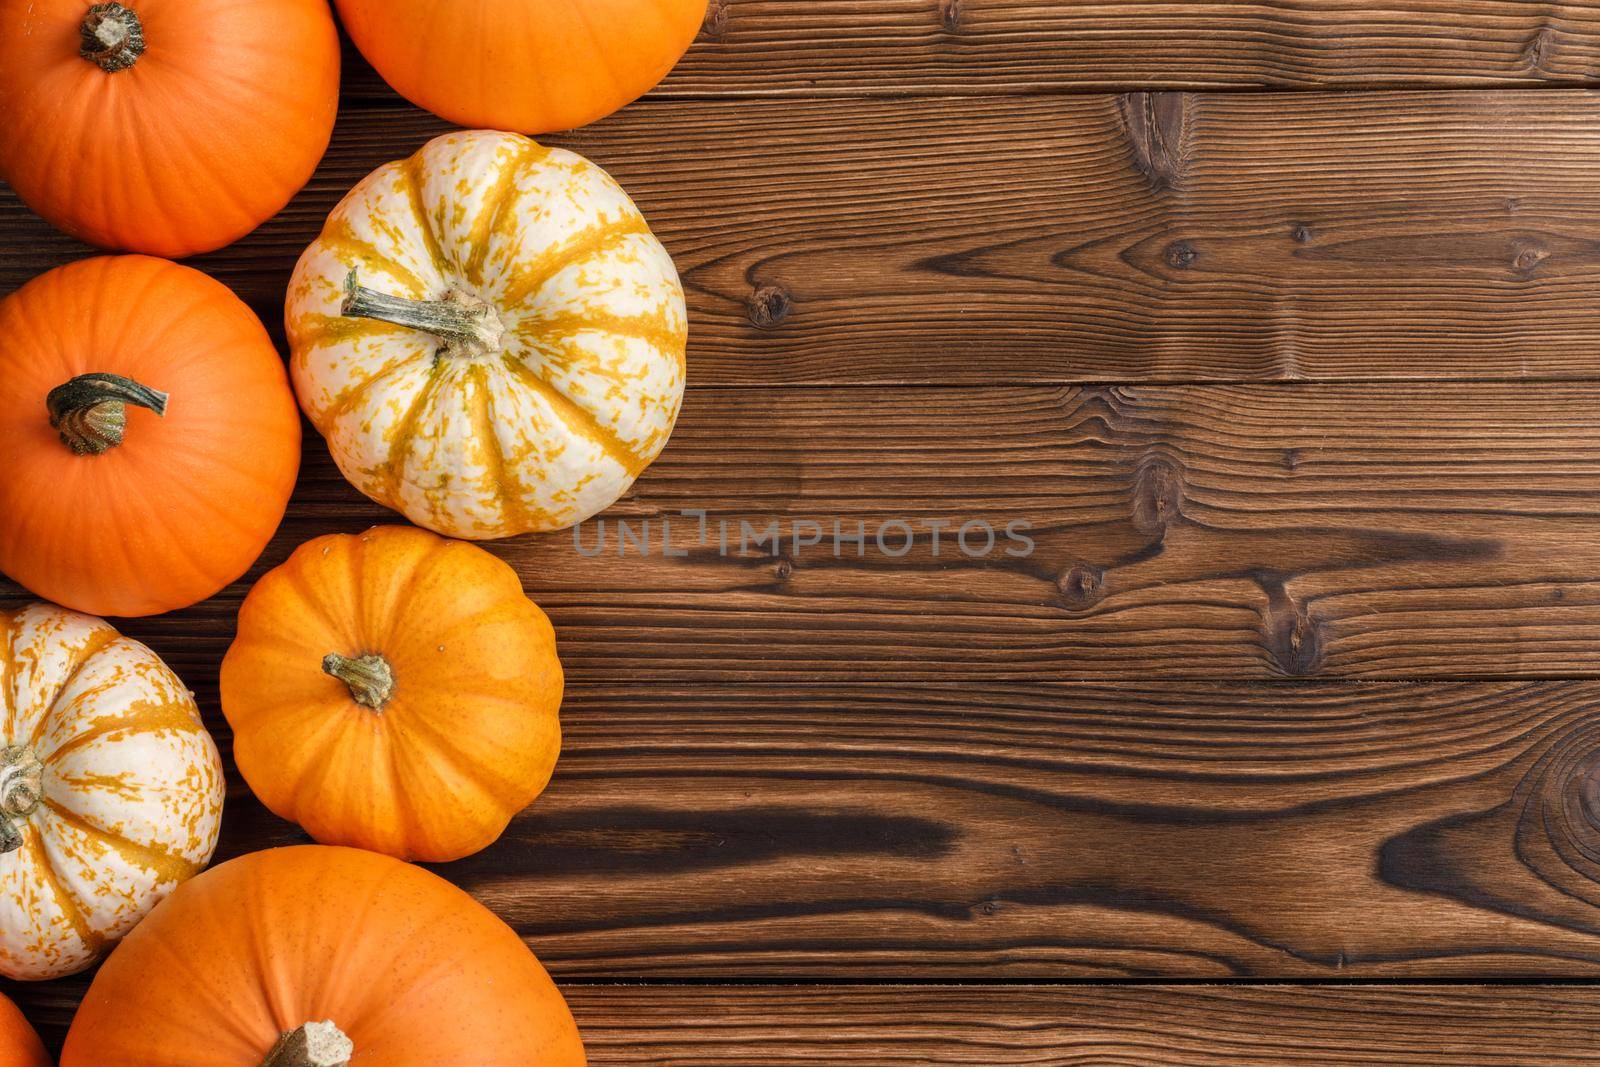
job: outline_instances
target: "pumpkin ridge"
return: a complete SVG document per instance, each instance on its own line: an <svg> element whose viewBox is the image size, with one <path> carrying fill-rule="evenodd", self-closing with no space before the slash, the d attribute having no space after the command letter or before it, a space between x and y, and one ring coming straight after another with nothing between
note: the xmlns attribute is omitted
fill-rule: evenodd
<svg viewBox="0 0 1600 1067"><path fill-rule="evenodd" d="M186 705L175 701L143 701L129 706L129 714L102 718L80 733L75 733L52 750L40 753L40 758L50 764L111 733L122 731L135 735L167 729L193 733L203 731L203 725L195 719Z"/></svg>
<svg viewBox="0 0 1600 1067"><path fill-rule="evenodd" d="M487 194L467 240L470 254L461 271L470 283L480 288L483 284L483 272L492 236L504 233L506 216L520 199L523 192L520 180L531 163L549 154L532 139L521 138L513 143L516 147L505 162Z"/></svg>
<svg viewBox="0 0 1600 1067"><path fill-rule="evenodd" d="M397 373L408 369L414 364L422 360L432 361L433 357L423 352L411 351L392 359L371 376L346 388L332 398L329 404L322 412L322 418L331 420L339 418L348 413L364 398L369 390ZM383 323L398 333L406 333L415 336L415 331ZM375 323L379 320L351 320L344 321ZM418 338L419 346L426 345L425 341Z"/></svg>
<svg viewBox="0 0 1600 1067"><path fill-rule="evenodd" d="M134 498L135 515L146 525L159 528L168 544L183 545L183 522L171 513L170 508L153 506L147 498ZM192 552L169 553L164 561L168 578L182 564L206 586L219 591L239 575L231 573L223 574L220 579L203 569ZM184 491L192 494L198 491L185 479L168 479L165 488L173 488L182 484ZM210 507L209 512L218 513L220 509ZM265 549L265 543L258 552ZM201 497L203 503L207 498Z"/></svg>
<svg viewBox="0 0 1600 1067"><path fill-rule="evenodd" d="M408 199L428 253L436 271L443 277L449 273L449 262L445 256L423 200L423 184L420 174L422 149L400 164Z"/></svg>
<svg viewBox="0 0 1600 1067"><path fill-rule="evenodd" d="M102 839L125 861L152 874L161 882L181 882L196 875L203 866L157 847L144 845L129 839L118 832L93 823L47 796L44 800L44 805L56 819L84 833Z"/></svg>
<svg viewBox="0 0 1600 1067"><path fill-rule="evenodd" d="M22 712L14 690L16 679L16 642L20 632L20 610L2 612L3 620L3 645L0 649L0 711L5 711L6 719L0 723L7 733L21 725ZM38 740L38 724L30 733L30 742ZM7 740L0 735L0 742Z"/></svg>
<svg viewBox="0 0 1600 1067"><path fill-rule="evenodd" d="M389 442L389 454L386 465L387 491L391 507L402 513L400 489L417 433L417 425L427 407L431 405L445 366L442 361L436 361L416 396L399 423L393 428Z"/></svg>
<svg viewBox="0 0 1600 1067"><path fill-rule="evenodd" d="M515 309L534 296L554 277L573 263L581 261L609 248L613 242L632 236L650 233L647 222L635 212L634 217L581 231L557 247L548 249L535 258L518 266L496 300L506 309Z"/></svg>
<svg viewBox="0 0 1600 1067"><path fill-rule="evenodd" d="M34 832L26 837L26 845L33 854L35 867L48 884L54 897L61 906L63 914L85 948L93 956L100 956L109 940L91 926L80 902L56 872L43 842L43 830L36 826Z"/></svg>
<svg viewBox="0 0 1600 1067"><path fill-rule="evenodd" d="M336 616L330 605L319 595L299 573L301 568L281 568L287 588L296 594L302 605L315 616L328 632L335 635L346 644L355 645L357 635L351 632ZM325 538L318 538L307 542L296 550L295 555L305 552L322 542Z"/></svg>
<svg viewBox="0 0 1600 1067"><path fill-rule="evenodd" d="M374 264L413 289L417 298L424 298L431 288L412 271L381 251L369 241L355 236L347 221L330 221L318 240L342 262L363 261Z"/></svg>
<svg viewBox="0 0 1600 1067"><path fill-rule="evenodd" d="M181 477L172 477L167 481L165 488L185 495L200 506L196 510L203 510L209 519L222 525L230 526L245 538L253 532L248 522L236 509L217 505L214 497L201 492L195 480ZM231 462L227 463L218 462L215 464L241 476L241 482L246 475L253 481L257 480L260 468L244 467L234 467ZM222 574L220 589L237 578L238 574ZM207 578L214 577L195 567L196 572Z"/></svg>
<svg viewBox="0 0 1600 1067"><path fill-rule="evenodd" d="M424 715L406 716L406 706L402 703L399 715L391 720L392 737L390 746L392 752L403 744L409 754L413 746L410 734L421 735L430 751L460 780L481 790L513 813L524 808L543 791L550 775L534 789L500 774L460 749L446 733L433 727Z"/></svg>
<svg viewBox="0 0 1600 1067"><path fill-rule="evenodd" d="M648 319L643 317L624 317L586 309L582 311L571 311L545 316L529 316L524 318L512 332L521 339L536 343L536 338L522 336L525 330L530 333L553 333L574 334L586 331L599 332L642 341L665 353L671 354L683 369L687 365L684 350L687 339L687 331L669 331L651 325Z"/></svg>
<svg viewBox="0 0 1600 1067"><path fill-rule="evenodd" d="M37 751L49 719L58 712L58 704L88 663L121 637L118 631L101 622L86 642L46 700L41 705L39 719L27 746Z"/></svg>
<svg viewBox="0 0 1600 1067"><path fill-rule="evenodd" d="M523 486L506 464L503 447L495 430L495 424L491 410L492 394L490 383L490 367L484 364L477 364L472 369L472 374L477 383L471 415L474 434L483 445L485 463L500 505L504 522L520 528L527 518L522 502Z"/></svg>
<svg viewBox="0 0 1600 1067"><path fill-rule="evenodd" d="M637 477L650 461L640 456L610 428L605 426L590 412L515 357L508 355L502 358L502 362L522 384L542 396L561 418L586 437L623 468L630 480Z"/></svg>

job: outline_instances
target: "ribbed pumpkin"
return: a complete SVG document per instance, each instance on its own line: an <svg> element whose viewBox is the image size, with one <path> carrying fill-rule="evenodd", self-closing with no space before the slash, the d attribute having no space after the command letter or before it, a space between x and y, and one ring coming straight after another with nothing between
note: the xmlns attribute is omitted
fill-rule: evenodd
<svg viewBox="0 0 1600 1067"><path fill-rule="evenodd" d="M0 994L0 1067L52 1067L52 1062L38 1036L21 1012L9 999Z"/></svg>
<svg viewBox="0 0 1600 1067"><path fill-rule="evenodd" d="M340 62L337 35L325 0L132 0L127 4L77 0L0 0L0 172L29 206L67 233L103 247L177 257L222 247L269 219L305 184L327 147L336 113Z"/></svg>
<svg viewBox="0 0 1600 1067"><path fill-rule="evenodd" d="M256 316L224 286L193 269L141 255L84 260L47 272L0 303L0 511L0 570L42 597L92 614L130 616L165 612L203 600L240 576L261 553L284 514L300 462L300 427L282 361Z"/></svg>
<svg viewBox="0 0 1600 1067"><path fill-rule="evenodd" d="M0 723L0 974L16 979L48 979L84 970L180 883L208 862L216 845L224 796L222 767L216 747L202 725L192 695L155 654L101 621L43 603L0 614L0 676L6 679Z"/></svg>
<svg viewBox="0 0 1600 1067"><path fill-rule="evenodd" d="M386 165L361 182L332 213L321 237L303 254L291 281L286 312L294 381L302 407L325 438L340 469L358 489L418 524L451 536L478 539L563 528L614 503L664 447L683 398L686 321L682 290L672 262L626 194L604 171L576 155L509 134L470 132L439 137L409 160Z"/></svg>
<svg viewBox="0 0 1600 1067"><path fill-rule="evenodd" d="M407 527L384 527L357 536L331 535L311 540L258 582L241 608L236 639L224 659L221 680L222 707L233 729L235 762L256 794L274 813L297 822L323 843L353 845L409 859L447 861L478 851L497 839L511 818L544 790L560 750L559 710L563 681L550 622L524 594L512 568L480 548Z"/></svg>
<svg viewBox="0 0 1600 1067"><path fill-rule="evenodd" d="M341 20L362 53L392 87L411 101L459 125L536 134L580 126L612 113L659 83L689 47L705 18L707 0L479 0L470 4L442 4L435 0L336 0Z"/></svg>
<svg viewBox="0 0 1600 1067"><path fill-rule="evenodd" d="M575 1024L563 999L537 960L511 929L465 893L428 871L374 853L326 846L300 846L255 853L224 863L187 883L132 933L99 971L75 1017L64 1048L61 1067L342 1067L347 1063L377 1067L581 1067L586 1061Z"/></svg>

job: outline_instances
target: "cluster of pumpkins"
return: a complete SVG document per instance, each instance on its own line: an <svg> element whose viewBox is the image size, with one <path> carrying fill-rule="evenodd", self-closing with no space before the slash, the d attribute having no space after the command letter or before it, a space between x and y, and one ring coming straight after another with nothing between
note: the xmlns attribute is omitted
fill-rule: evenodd
<svg viewBox="0 0 1600 1067"><path fill-rule="evenodd" d="M307 181L328 145L337 108L340 45L328 0L0 0L0 173L31 208L69 234L116 252L46 272L0 304L0 571L44 600L0 615L0 976L27 981L79 973L105 958L67 1036L62 1067L338 1067L343 1064L569 1067L585 1060L574 1021L548 976L514 931L462 891L408 861L449 861L486 848L547 785L559 752L562 675L551 625L504 562L465 541L560 529L610 506L664 447L683 398L687 323L677 270L626 193L597 165L523 136L588 123L631 101L665 76L698 32L706 0L335 0L355 45L400 94L464 127L367 176L342 200L295 268L286 298L289 374L257 317L226 286L170 259L223 247L276 214ZM96 616L147 616L199 603L245 574L279 527L300 467L299 403L351 484L417 524L312 539L260 580L245 599L219 684L239 770L261 801L320 843L253 853L204 871L217 845L224 793L222 762L188 688L154 653ZM49 1062L22 1016L0 996L0 1066L31 1067Z"/></svg>

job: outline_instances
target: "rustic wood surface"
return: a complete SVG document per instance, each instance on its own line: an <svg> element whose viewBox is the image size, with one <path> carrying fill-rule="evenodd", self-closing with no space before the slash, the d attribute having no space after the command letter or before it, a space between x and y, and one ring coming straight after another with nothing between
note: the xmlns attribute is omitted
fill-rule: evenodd
<svg viewBox="0 0 1600 1067"><path fill-rule="evenodd" d="M1163 88L1258 88L1586 86L1600 84L1600 15L1591 3L1515 0L931 0L710 0L704 33L656 93L658 97L754 96L763 97L1060 92ZM394 95L351 50L354 61L344 84L347 99L390 103Z"/></svg>
<svg viewBox="0 0 1600 1067"><path fill-rule="evenodd" d="M569 677L589 681L845 680L1326 677L1415 679L1600 675L1600 383L1375 383L1290 385L958 388L692 389L670 447L618 506L577 531L491 543L555 620ZM139 622L132 629L203 682L216 668L251 580L311 536L398 520L347 486L312 430L291 515L252 575L198 607ZM834 523L845 536L866 529L868 546L834 545ZM1034 543L1031 554L1004 533L1013 522Z"/></svg>
<svg viewBox="0 0 1600 1067"><path fill-rule="evenodd" d="M551 789L484 854L440 869L507 918L567 987L596 1064L1504 1064L1600 1062L1594 986L1043 986L1068 979L1551 981L1600 978L1600 381L1600 94L1600 5L1503 0L1273 1L713 0L706 34L659 92L593 128L553 138L610 168L634 194L682 268L691 309L690 396L665 455L598 529L493 544L555 620L570 679L563 758ZM287 273L331 206L364 173L449 127L403 104L347 48L346 104L330 155L307 191L256 235L195 263L238 289L277 334ZM308 427L305 468L285 526L251 574L202 606L123 627L155 647L193 687L225 752L215 673L248 584L311 535L396 519L349 489ZM0 194L0 291L88 253ZM254 802L231 765L222 857L304 838ZM88 979L7 988L57 1044ZM914 527L909 550L832 553L832 520ZM1033 552L964 554L955 529L1025 523ZM649 541L618 554L617 520ZM774 522L782 544L737 545Z"/></svg>
<svg viewBox="0 0 1600 1067"><path fill-rule="evenodd" d="M648 100L581 132L547 139L580 150L613 171L634 195L680 266L690 303L692 384L1101 382L1296 379L1597 377L1600 361L1600 94L1585 91L1325 94L1151 94L840 100ZM310 187L280 216L237 244L197 262L241 293L280 337L283 295L293 264L339 197L375 166L410 153L448 125L413 109L360 107L342 113L331 153ZM9 198L0 202L0 287L9 290L40 271L88 253Z"/></svg>
<svg viewBox="0 0 1600 1067"><path fill-rule="evenodd" d="M1555 1067L1600 1062L1593 1040L1600 1016L1591 991L1577 988L1517 989L1394 987L1374 989L1265 987L820 986L814 987L658 986L571 986L566 990L595 1065L666 1067L833 1067L844 1063L922 1067L1029 1067L1088 1064L1124 1067L1277 1067L1284 1064L1355 1067L1402 1063L1416 1067ZM40 998L37 1013L53 1031L71 1015L70 997Z"/></svg>

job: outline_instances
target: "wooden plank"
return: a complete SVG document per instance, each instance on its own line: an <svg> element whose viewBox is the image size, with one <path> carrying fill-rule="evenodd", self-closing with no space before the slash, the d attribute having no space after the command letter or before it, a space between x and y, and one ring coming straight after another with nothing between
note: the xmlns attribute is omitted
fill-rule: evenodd
<svg viewBox="0 0 1600 1067"><path fill-rule="evenodd" d="M1526 3L1521 0L1221 0L826 0L800 5L782 0L710 0L705 30L653 97L762 96L894 96L934 93L973 94L1180 89L1570 86L1594 85L1600 64L1600 16L1589 2ZM345 94L352 101L387 103L397 99L352 48L347 48Z"/></svg>
<svg viewBox="0 0 1600 1067"><path fill-rule="evenodd" d="M492 849L443 870L513 924L562 977L885 979L1600 976L1597 683L1500 683L1346 686L952 684L901 686L579 686L565 710L566 744L555 784Z"/></svg>
<svg viewBox="0 0 1600 1067"><path fill-rule="evenodd" d="M1600 977L1600 742L1598 682L1308 683L1293 686L1199 683L672 684L641 686L575 683L563 707L564 749L552 786L489 850L438 869L509 921L560 979L880 980ZM232 769L221 858L306 838L259 807ZM190 672L223 751L232 744L216 708L213 679Z"/></svg>
<svg viewBox="0 0 1600 1067"><path fill-rule="evenodd" d="M591 1067L638 1065L685 1067L757 1067L848 1063L866 1067L893 1067L904 1064L993 1067L1112 1063L1130 1067L1282 1067L1286 1064L1351 1067L1400 1062L1412 1067L1549 1067L1600 1062L1592 1037L1600 1019L1592 990L1580 988L1487 988L1434 986L1255 988L973 986L957 987L672 987L575 987L565 990L585 1039ZM70 1002L24 994L24 1001L55 1042L64 1028Z"/></svg>
<svg viewBox="0 0 1600 1067"><path fill-rule="evenodd" d="M1478 93L1234 94L829 101L674 101L642 104L580 133L556 139L609 166L634 194L678 261L691 300L691 382L710 384L1437 378L1594 378L1600 362L1600 94L1522 91ZM198 263L238 290L276 330L289 271L338 197L375 165L410 151L447 126L411 110L364 109L342 115L333 150L310 188L257 234ZM7 194L0 202L0 292L88 250L53 233Z"/></svg>
<svg viewBox="0 0 1600 1067"><path fill-rule="evenodd" d="M490 543L555 619L569 676L588 680L687 681L1329 677L1372 678L1595 676L1600 666L1600 384L1419 383L1088 388L693 390L664 456L607 516L576 531ZM313 433L291 514L253 575L314 535L394 519L347 486ZM220 656L246 582L202 605L138 624L138 632L185 655ZM866 546L833 540L835 521L843 538L865 530Z"/></svg>

